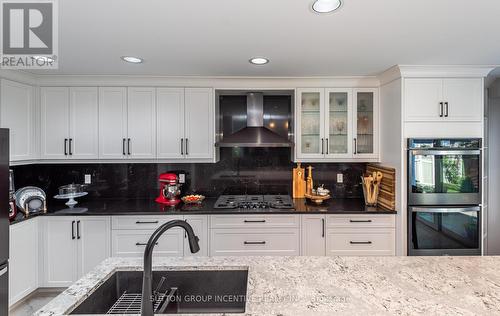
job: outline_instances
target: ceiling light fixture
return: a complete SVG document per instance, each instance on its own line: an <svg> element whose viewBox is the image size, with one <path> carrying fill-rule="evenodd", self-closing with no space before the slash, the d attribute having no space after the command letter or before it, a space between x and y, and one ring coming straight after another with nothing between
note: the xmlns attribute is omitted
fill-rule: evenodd
<svg viewBox="0 0 500 316"><path fill-rule="evenodd" d="M130 56L122 56L121 59L129 63L137 64L142 63L143 63L143 59L141 58Z"/></svg>
<svg viewBox="0 0 500 316"><path fill-rule="evenodd" d="M313 3L312 7L313 11L317 13L329 13L339 9L342 5L342 1L340 0L317 0Z"/></svg>
<svg viewBox="0 0 500 316"><path fill-rule="evenodd" d="M269 63L269 59L268 59L264 57L254 57L249 60L249 61L251 64L258 65L263 65Z"/></svg>

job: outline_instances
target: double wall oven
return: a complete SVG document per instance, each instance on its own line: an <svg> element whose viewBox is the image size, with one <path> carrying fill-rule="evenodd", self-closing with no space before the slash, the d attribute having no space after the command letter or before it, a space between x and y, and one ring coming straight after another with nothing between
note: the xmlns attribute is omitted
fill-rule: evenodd
<svg viewBox="0 0 500 316"><path fill-rule="evenodd" d="M408 139L408 255L481 255L481 199L482 170L481 139Z"/></svg>

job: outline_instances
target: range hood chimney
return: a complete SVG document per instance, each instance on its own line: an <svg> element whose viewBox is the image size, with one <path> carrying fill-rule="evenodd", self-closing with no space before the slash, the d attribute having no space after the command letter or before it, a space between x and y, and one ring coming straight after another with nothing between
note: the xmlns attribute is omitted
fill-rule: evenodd
<svg viewBox="0 0 500 316"><path fill-rule="evenodd" d="M224 135L222 140L215 145L220 147L291 147L292 143L286 138L265 127L264 126L264 97L262 92L251 92L247 94L247 126L244 128L230 135Z"/></svg>

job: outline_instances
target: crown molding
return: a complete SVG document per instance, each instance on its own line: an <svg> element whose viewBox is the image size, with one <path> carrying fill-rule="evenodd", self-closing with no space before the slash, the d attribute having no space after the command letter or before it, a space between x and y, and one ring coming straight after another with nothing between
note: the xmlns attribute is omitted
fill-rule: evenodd
<svg viewBox="0 0 500 316"><path fill-rule="evenodd" d="M440 77L480 77L484 78L493 70L499 66L493 65L398 65L401 75L401 77L421 77L425 78Z"/></svg>
<svg viewBox="0 0 500 316"><path fill-rule="evenodd" d="M0 69L0 78L6 79L17 82L31 85L35 86L38 85L39 80L38 80L37 76L31 73L24 71L18 70Z"/></svg>

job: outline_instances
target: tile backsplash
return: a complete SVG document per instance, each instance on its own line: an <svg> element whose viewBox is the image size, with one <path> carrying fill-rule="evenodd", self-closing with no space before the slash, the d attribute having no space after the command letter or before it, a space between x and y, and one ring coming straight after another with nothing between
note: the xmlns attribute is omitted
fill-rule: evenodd
<svg viewBox="0 0 500 316"><path fill-rule="evenodd" d="M159 185L157 179L160 173L171 171L186 174L186 183L183 187L183 193L199 193L211 197L215 197L221 194L241 194L245 193L254 194L290 194L292 183L292 169L294 165L290 160L290 148L221 148L220 161L214 164L203 163L199 164L186 163L168 164L163 163L75 164L42 164L11 167L14 171L16 189L30 185L41 187L46 192L50 202L53 196L57 194L59 186L71 183L84 183L84 174L90 174L92 178L92 184L88 186L89 198L116 198L151 199L157 197ZM352 198L363 197L359 180L366 167L365 163L313 163L313 177L316 184L323 184L332 190L334 196ZM345 181L341 184L336 183L337 173L342 173Z"/></svg>

